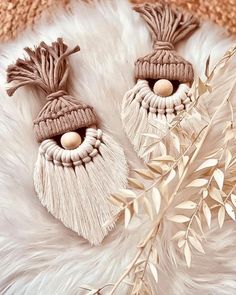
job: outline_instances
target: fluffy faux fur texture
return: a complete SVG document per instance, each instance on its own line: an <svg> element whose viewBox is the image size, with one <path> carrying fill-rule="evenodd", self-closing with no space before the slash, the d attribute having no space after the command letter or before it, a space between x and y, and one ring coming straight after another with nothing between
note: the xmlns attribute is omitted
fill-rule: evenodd
<svg viewBox="0 0 236 295"><path fill-rule="evenodd" d="M81 53L70 58L72 69L70 91L76 97L82 97L84 101L93 106L100 118L101 128L109 133L124 146L130 167L138 168L142 165L122 128L120 114L123 95L134 86L133 72L135 59L151 51L152 44L146 27L140 17L132 10L126 0L107 0L88 6L81 2L76 2L70 14L59 10L49 24L44 23L27 32L14 42L0 46L0 125L0 193L0 294L12 294L77 295L86 293L79 287L86 284L96 287L116 281L135 254L136 244L148 230L148 222L144 219L134 220L126 231L121 223L104 241L100 247L91 247L87 242L65 227L50 215L40 203L34 191L32 175L38 149L32 130L32 121L42 103L37 98L37 94L29 89L19 90L13 99L9 99L5 93L6 69L21 54L23 47L36 45L42 40L49 42L60 36L64 38L65 42L72 46L78 43L81 47ZM160 256L159 283L152 286L156 294L175 295L202 294L227 295L236 293L236 225L231 221L226 222L222 230L213 225L211 231L206 229L205 255L195 253L190 270L186 266L184 261L178 258L171 237L176 230L176 225L165 220L157 249ZM226 37L220 28L210 23L206 23L178 48L181 54L192 62L198 75L203 76L205 62L210 52L212 66L234 42ZM235 60L215 83L217 97L219 101L236 77ZM220 102L209 96L209 112ZM126 285L122 284L117 294L125 295L129 293ZM217 128L213 131L212 144L218 139L213 134L218 132ZM218 124L223 123L226 119L225 114L219 120ZM109 294L109 288L102 293Z"/></svg>

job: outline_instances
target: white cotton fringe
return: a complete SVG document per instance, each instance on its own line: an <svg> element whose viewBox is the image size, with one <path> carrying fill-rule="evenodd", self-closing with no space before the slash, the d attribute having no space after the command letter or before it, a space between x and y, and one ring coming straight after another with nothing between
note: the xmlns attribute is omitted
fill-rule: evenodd
<svg viewBox="0 0 236 295"><path fill-rule="evenodd" d="M150 88L147 80L138 80L134 87L126 93L123 99L121 116L122 118L123 126L135 149L138 154L144 161L148 162L150 158L160 155L160 151L158 151L158 144L156 150L149 155L145 155L146 147L153 143L154 139L143 135L146 134L155 134L159 136L161 135L157 128L153 126L155 120L158 120L165 129L168 123L172 121L177 113L185 109L190 102L190 98L188 95L190 89L188 85L181 83L176 91L173 95L164 98L156 95Z"/></svg>
<svg viewBox="0 0 236 295"><path fill-rule="evenodd" d="M105 226L103 225L117 213L117 207L113 206L108 200L108 196L112 193L126 186L127 180L127 165L123 149L109 136L105 134L99 129L91 128L87 128L85 138L82 144L76 150L65 150L58 145L54 140L50 139L42 142L39 149L39 153L35 168L34 177L35 188L41 202L48 210L52 215L62 221L65 226L73 230L86 239L93 245L99 245L107 234L115 225L115 221Z"/></svg>

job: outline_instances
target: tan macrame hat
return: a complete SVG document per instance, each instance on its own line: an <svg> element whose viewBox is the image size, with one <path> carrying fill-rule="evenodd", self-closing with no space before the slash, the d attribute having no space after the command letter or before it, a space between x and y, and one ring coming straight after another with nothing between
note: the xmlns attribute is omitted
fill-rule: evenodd
<svg viewBox="0 0 236 295"><path fill-rule="evenodd" d="M157 4L147 4L135 6L134 8L142 17L146 22L151 33L153 42L153 47L154 51L152 53L138 59L135 64L135 75L136 79L160 79L177 80L183 83L192 82L194 78L193 65L178 55L174 48L174 45L198 27L198 21L194 16L179 10L177 8L173 9L168 4L159 3Z"/></svg>
<svg viewBox="0 0 236 295"><path fill-rule="evenodd" d="M7 90L8 95L12 96L19 87L26 85L33 85L41 89L45 93L47 102L34 121L34 130L36 138L38 142L60 135L66 132L75 130L84 127L89 127L97 122L93 108L85 104L81 103L67 93L67 80L69 72L67 57L72 54L80 50L79 46L74 47L73 49L69 50L67 46L63 43L62 39L58 38L57 42L53 42L51 46L48 45L43 42L32 50L29 48L24 48L29 57L26 59L18 59L15 64L8 67L7 74L7 82L9 83L15 80L15 85L11 87Z"/></svg>

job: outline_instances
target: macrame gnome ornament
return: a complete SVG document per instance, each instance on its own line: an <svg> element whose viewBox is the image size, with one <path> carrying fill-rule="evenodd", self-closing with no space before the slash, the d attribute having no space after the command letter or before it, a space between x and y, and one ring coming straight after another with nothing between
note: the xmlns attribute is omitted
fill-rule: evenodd
<svg viewBox="0 0 236 295"><path fill-rule="evenodd" d="M67 57L80 50L78 46L70 50L63 42L60 38L50 46L43 42L33 49L25 48L28 58L17 60L15 64L8 67L8 82L16 82L7 91L10 97L20 87L26 85L32 85L42 90L46 98L46 103L34 121L34 132L37 140L40 144L38 157L35 167L34 178L35 188L41 202L53 216L61 220L63 224L88 240L93 245L99 245L115 224L111 223L105 227L104 224L113 217L117 209L106 199L110 194L126 185L127 175L127 166L123 149L109 136L96 127L97 121L93 108L79 101L67 93L67 81L69 69Z"/></svg>
<svg viewBox="0 0 236 295"><path fill-rule="evenodd" d="M136 6L134 9L140 14L147 24L152 36L154 52L138 59L135 63L135 77L137 81L136 85L125 94L122 105L122 119L125 130L140 157L148 162L150 156L144 155L145 146L151 144L152 139L144 136L145 133L155 134L158 130L151 124L156 120L164 126L171 122L177 113L185 109L190 102L189 92L190 86L194 78L193 66L175 52L174 45L177 43L198 27L198 22L195 17L179 10L162 3L163 4L147 4Z"/></svg>

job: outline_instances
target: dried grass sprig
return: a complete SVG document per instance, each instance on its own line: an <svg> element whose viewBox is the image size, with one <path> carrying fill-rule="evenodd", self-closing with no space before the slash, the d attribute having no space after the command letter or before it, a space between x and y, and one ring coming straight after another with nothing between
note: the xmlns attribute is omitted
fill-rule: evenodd
<svg viewBox="0 0 236 295"><path fill-rule="evenodd" d="M111 202L120 208L118 215L114 216L114 220L123 215L125 227L128 227L132 218L144 209L151 220L151 227L145 237L137 246L137 253L126 269L115 283L108 286L112 286L109 294L115 294L121 284L126 282L127 277L131 281L132 289L131 294L152 294L151 288L149 284L149 274L158 282L158 275L159 259L156 246L157 238L161 231L163 221L166 217L173 222L181 224L183 228L174 234L171 241L176 242L190 268L192 254L195 250L204 254L203 244L204 240L204 226L205 222L210 228L213 215L217 216L219 227L223 226L226 214L235 221L236 196L235 192L236 180L236 157L231 151L236 142L236 137L233 108L230 100L235 87L235 81L210 118L207 110L199 103L213 91L211 83L216 74L224 69L236 51L236 47L227 52L221 60L209 71L210 58L207 59L205 73L207 79L203 82L200 78L196 80L192 90L194 101L188 110L179 114L173 121L160 139L154 134L146 134L157 141L152 145L159 144L162 155L157 158L151 159L146 169L135 169L136 177L129 179L129 188L113 194L110 198ZM222 139L215 148L202 158L199 157L218 116L227 103L230 111L230 117L222 133ZM201 123L198 129L191 127L191 120ZM191 193L188 200L181 200L187 189ZM180 213L170 216L173 206ZM147 153L152 153L152 146L147 147ZM188 176L190 171L193 176L189 184ZM168 190L172 187L173 191L169 194Z"/></svg>

